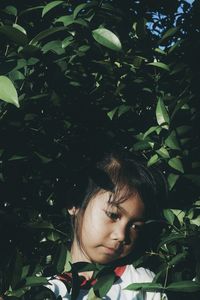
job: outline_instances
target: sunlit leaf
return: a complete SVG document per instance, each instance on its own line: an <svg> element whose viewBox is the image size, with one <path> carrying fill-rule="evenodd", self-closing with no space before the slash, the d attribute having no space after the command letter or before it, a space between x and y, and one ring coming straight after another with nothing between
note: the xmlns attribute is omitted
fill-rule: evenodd
<svg viewBox="0 0 200 300"><path fill-rule="evenodd" d="M179 282L174 282L167 286L166 289L168 291L185 292L195 292L200 291L200 284L199 282L191 281L181 281Z"/></svg>
<svg viewBox="0 0 200 300"><path fill-rule="evenodd" d="M166 108L162 99L160 97L157 103L156 110L156 115L157 123L164 128L167 129L169 128L169 116Z"/></svg>
<svg viewBox="0 0 200 300"><path fill-rule="evenodd" d="M13 23L13 27L17 29L23 33L23 34L27 35L27 33L25 29L21 26L19 24L15 23L14 25Z"/></svg>
<svg viewBox="0 0 200 300"><path fill-rule="evenodd" d="M148 166L148 167L156 163L159 159L158 155L156 154L154 154L149 160L147 164Z"/></svg>
<svg viewBox="0 0 200 300"><path fill-rule="evenodd" d="M45 5L42 11L42 17L44 17L44 15L45 15L51 10L64 2L65 1L53 1Z"/></svg>
<svg viewBox="0 0 200 300"><path fill-rule="evenodd" d="M165 141L165 145L169 147L170 149L179 150L180 150L180 149L176 135L176 132L173 130L170 134Z"/></svg>
<svg viewBox="0 0 200 300"><path fill-rule="evenodd" d="M178 179L180 176L181 175L170 173L167 178L168 183L170 191L171 189L172 191L172 189L176 183Z"/></svg>
<svg viewBox="0 0 200 300"><path fill-rule="evenodd" d="M121 51L122 48L121 43L119 39L114 33L109 30L105 28L100 28L93 30L92 33L95 40L102 45L106 47L115 51Z"/></svg>
<svg viewBox="0 0 200 300"><path fill-rule="evenodd" d="M156 153L160 155L161 157L166 158L170 158L169 152L168 152L166 148L162 147L160 149L156 150Z"/></svg>
<svg viewBox="0 0 200 300"><path fill-rule="evenodd" d="M170 70L169 66L164 63L160 62L154 62L146 64L152 66L153 66L157 68L162 69L166 71L170 71Z"/></svg>
<svg viewBox="0 0 200 300"><path fill-rule="evenodd" d="M26 34L17 28L13 27L14 26L2 25L4 26L0 26L0 34L2 34L6 36L9 39L18 45L24 46L28 43L28 39Z"/></svg>
<svg viewBox="0 0 200 300"><path fill-rule="evenodd" d="M168 39L175 35L176 32L178 31L179 27L173 27L169 29L168 28L167 33L166 31L160 40L159 43L160 44L167 39Z"/></svg>
<svg viewBox="0 0 200 300"><path fill-rule="evenodd" d="M175 218L175 216L173 212L169 209L164 209L163 212L164 216L171 226L172 225L173 225Z"/></svg>
<svg viewBox="0 0 200 300"><path fill-rule="evenodd" d="M9 78L5 76L0 76L0 99L8 103L15 105L18 109L20 105L19 106L18 96L17 92L13 84Z"/></svg>
<svg viewBox="0 0 200 300"><path fill-rule="evenodd" d="M183 165L180 159L176 157L172 158L168 161L169 166L170 166L174 169L182 173L184 173Z"/></svg>
<svg viewBox="0 0 200 300"><path fill-rule="evenodd" d="M127 290L135 290L137 291L142 290L151 292L154 291L162 291L163 289L162 285L159 283L153 283L149 282L151 283L143 282L145 283L133 283L129 285L124 289Z"/></svg>

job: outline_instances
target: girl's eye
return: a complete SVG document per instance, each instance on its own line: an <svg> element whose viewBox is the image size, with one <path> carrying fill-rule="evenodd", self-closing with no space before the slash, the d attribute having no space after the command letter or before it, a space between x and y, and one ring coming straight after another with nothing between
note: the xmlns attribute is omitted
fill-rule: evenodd
<svg viewBox="0 0 200 300"><path fill-rule="evenodd" d="M136 230L138 231L142 229L143 225L143 223L134 223L131 225L131 229Z"/></svg>
<svg viewBox="0 0 200 300"><path fill-rule="evenodd" d="M106 214L111 220L116 221L120 218L119 214L117 213L106 211Z"/></svg>

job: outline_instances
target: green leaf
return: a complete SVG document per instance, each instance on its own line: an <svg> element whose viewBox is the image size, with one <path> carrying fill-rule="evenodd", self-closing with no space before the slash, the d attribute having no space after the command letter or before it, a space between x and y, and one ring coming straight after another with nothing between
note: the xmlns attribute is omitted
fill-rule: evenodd
<svg viewBox="0 0 200 300"><path fill-rule="evenodd" d="M59 55L63 54L65 52L63 48L62 47L62 42L58 40L54 40L56 41L51 41L47 43L43 46L41 50L42 50L43 53L46 53L50 51Z"/></svg>
<svg viewBox="0 0 200 300"><path fill-rule="evenodd" d="M177 111L179 111L190 99L190 97L186 96L188 97L184 97L180 99L177 103L177 104L172 113L171 118L172 119L173 119Z"/></svg>
<svg viewBox="0 0 200 300"><path fill-rule="evenodd" d="M89 290L89 292L87 298L87 300L100 300L103 298L100 298L95 295L93 287Z"/></svg>
<svg viewBox="0 0 200 300"><path fill-rule="evenodd" d="M13 290L14 288L15 290L16 285L20 282L23 270L23 259L21 253L18 251L16 251L16 254L13 261L12 271L12 275L11 279L10 284Z"/></svg>
<svg viewBox="0 0 200 300"><path fill-rule="evenodd" d="M147 141L138 141L140 142L136 142L133 146L133 150L136 151L144 150L152 148L151 147L150 143Z"/></svg>
<svg viewBox="0 0 200 300"><path fill-rule="evenodd" d="M1 33L7 37L9 39L18 45L24 46L28 43L28 39L26 35L20 30L12 26L4 25L2 26L0 26L0 33Z"/></svg>
<svg viewBox="0 0 200 300"><path fill-rule="evenodd" d="M179 281L181 282L176 282L172 283L166 287L167 292L168 291L179 292L195 292L200 291L200 284L199 282L191 281Z"/></svg>
<svg viewBox="0 0 200 300"><path fill-rule="evenodd" d="M134 290L138 291L140 290L152 292L155 291L163 291L163 288L161 284L159 283L155 283L151 282L149 283L145 282L143 283L133 283L129 285L124 289L127 290Z"/></svg>
<svg viewBox="0 0 200 300"><path fill-rule="evenodd" d="M38 42L51 35L58 32L66 30L66 27L62 26L61 27L57 27L44 30L37 35L30 41L29 45L34 45L38 43Z"/></svg>
<svg viewBox="0 0 200 300"><path fill-rule="evenodd" d="M169 187L169 190L173 190L172 189L176 183L178 179L180 176L181 175L170 173L167 179Z"/></svg>
<svg viewBox="0 0 200 300"><path fill-rule="evenodd" d="M78 15L81 11L86 9L89 8L94 7L98 5L98 2L97 1L93 1L90 3L83 3L77 6L74 10L73 15L74 19L76 19Z"/></svg>
<svg viewBox="0 0 200 300"><path fill-rule="evenodd" d="M195 225L200 226L200 214L197 218L190 220L190 223Z"/></svg>
<svg viewBox="0 0 200 300"><path fill-rule="evenodd" d="M120 105L118 108L118 117L119 117L125 113L129 111L130 111L131 107L132 106L126 105L122 104L124 105Z"/></svg>
<svg viewBox="0 0 200 300"><path fill-rule="evenodd" d="M56 267L58 274L61 274L64 270L65 265L67 257L68 251L67 247L65 246L67 245L61 244L60 245L58 249L57 257L56 262Z"/></svg>
<svg viewBox="0 0 200 300"><path fill-rule="evenodd" d="M180 149L177 139L175 130L173 130L170 134L165 141L165 145L167 146L171 149L176 150L180 150Z"/></svg>
<svg viewBox="0 0 200 300"><path fill-rule="evenodd" d="M114 273L110 273L110 274L105 275L99 278L98 278L97 282L94 286L94 291L96 295L102 299L105 296L112 286L116 278Z"/></svg>
<svg viewBox="0 0 200 300"><path fill-rule="evenodd" d="M8 103L15 105L18 109L20 105L19 106L18 96L17 92L13 84L9 78L5 76L0 76L0 99Z"/></svg>
<svg viewBox="0 0 200 300"><path fill-rule="evenodd" d="M161 127L158 126L154 126L150 127L144 134L143 137L144 139L153 132L156 131L157 131L157 129Z"/></svg>
<svg viewBox="0 0 200 300"><path fill-rule="evenodd" d="M169 244L175 241L177 244L179 240L184 240L185 238L185 234L183 233L171 233L171 234L161 240L160 244L158 245L158 249L159 249L165 244Z"/></svg>
<svg viewBox="0 0 200 300"><path fill-rule="evenodd" d="M176 158L171 158L168 162L169 166L170 166L174 169L182 173L184 173L184 171L182 163L180 159L175 157Z"/></svg>
<svg viewBox="0 0 200 300"><path fill-rule="evenodd" d="M156 153L160 155L161 157L166 158L170 158L169 152L168 152L166 148L162 147L160 149L156 150Z"/></svg>
<svg viewBox="0 0 200 300"><path fill-rule="evenodd" d="M109 30L105 28L99 28L92 31L92 34L95 40L102 45L106 47L115 51L121 51L122 49L121 43L119 39L114 33Z"/></svg>
<svg viewBox="0 0 200 300"><path fill-rule="evenodd" d="M48 284L48 281L46 277L41 277L29 276L31 277L26 277L25 286L29 286L33 287L34 286L38 286Z"/></svg>
<svg viewBox="0 0 200 300"><path fill-rule="evenodd" d="M17 29L23 33L23 34L27 35L27 33L25 29L21 26L20 25L15 23L14 25L13 23L13 27Z"/></svg>
<svg viewBox="0 0 200 300"><path fill-rule="evenodd" d="M164 209L163 212L164 216L170 225L173 225L175 219L175 215L173 213L170 209Z"/></svg>
<svg viewBox="0 0 200 300"><path fill-rule="evenodd" d="M169 128L169 116L166 108L162 99L160 97L157 103L156 110L156 115L157 123L164 128L167 129Z"/></svg>
<svg viewBox="0 0 200 300"><path fill-rule="evenodd" d="M174 216L175 214L178 220L179 220L180 224L183 224L185 215L186 214L183 210L177 209L171 209L171 210L174 214Z"/></svg>
<svg viewBox="0 0 200 300"><path fill-rule="evenodd" d="M15 16L17 16L17 8L15 6L9 5L8 6L7 5L3 11L8 14Z"/></svg>
<svg viewBox="0 0 200 300"><path fill-rule="evenodd" d="M168 266L174 266L175 265L186 258L187 254L187 252L182 252L184 253L180 253L178 254L174 257L168 262Z"/></svg>
<svg viewBox="0 0 200 300"><path fill-rule="evenodd" d="M169 29L168 28L167 33L166 31L160 40L159 43L160 44L165 40L170 38L171 37L178 31L179 27L173 27Z"/></svg>
<svg viewBox="0 0 200 300"><path fill-rule="evenodd" d="M166 71L170 71L170 70L169 66L161 62L154 62L146 64L152 66L165 70Z"/></svg>
<svg viewBox="0 0 200 300"><path fill-rule="evenodd" d="M113 110L108 112L107 115L110 119L111 120L112 120L118 109L118 107L115 107Z"/></svg>
<svg viewBox="0 0 200 300"><path fill-rule="evenodd" d="M147 164L148 167L156 163L159 159L158 155L156 154L154 154L149 160Z"/></svg>
<svg viewBox="0 0 200 300"><path fill-rule="evenodd" d="M44 15L45 15L51 10L61 4L65 2L63 1L53 1L44 6L44 7L42 11L42 17L44 17Z"/></svg>

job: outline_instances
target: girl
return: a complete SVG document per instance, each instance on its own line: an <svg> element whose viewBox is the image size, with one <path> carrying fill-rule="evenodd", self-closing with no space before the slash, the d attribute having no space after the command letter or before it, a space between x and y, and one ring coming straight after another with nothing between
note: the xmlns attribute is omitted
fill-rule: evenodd
<svg viewBox="0 0 200 300"><path fill-rule="evenodd" d="M132 283L149 282L153 280L154 275L150 270L143 268L136 269L129 263L133 261L134 254L138 253L138 246L140 245L142 233L144 233L145 222L150 219L158 217L158 213L157 199L158 191L155 177L151 171L142 163L136 160L128 158L123 158L113 154L109 154L90 172L90 176L83 201L75 206L70 207L68 211L72 218L74 235L71 249L72 269L72 273L66 273L51 279L47 287L53 291L57 299L88 299L88 291L93 285L93 291L98 283L98 278L93 271L78 271L72 266L81 265L79 262L96 264L101 271L101 266L105 267L106 271L102 272L105 279L109 279L107 272L114 274L114 278L111 287L108 287L105 295L99 294L99 299L148 300L152 299L156 300L161 299L161 294L153 292L146 292L126 290L125 288ZM72 290L70 286L76 284L76 289Z"/></svg>

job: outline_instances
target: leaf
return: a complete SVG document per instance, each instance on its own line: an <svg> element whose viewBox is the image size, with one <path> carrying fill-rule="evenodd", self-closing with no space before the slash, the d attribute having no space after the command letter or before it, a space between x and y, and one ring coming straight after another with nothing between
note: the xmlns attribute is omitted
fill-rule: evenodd
<svg viewBox="0 0 200 300"><path fill-rule="evenodd" d="M44 17L44 15L45 15L51 10L57 6L65 2L63 1L53 1L44 6L44 7L42 11L42 17Z"/></svg>
<svg viewBox="0 0 200 300"><path fill-rule="evenodd" d="M14 25L13 23L13 27L17 29L23 33L23 34L27 35L27 33L25 29L21 26L20 25L15 23Z"/></svg>
<svg viewBox="0 0 200 300"><path fill-rule="evenodd" d="M170 71L170 70L169 66L161 62L154 62L146 64L152 66L165 70L166 71Z"/></svg>
<svg viewBox="0 0 200 300"><path fill-rule="evenodd" d="M167 179L170 191L171 189L172 191L172 189L180 176L181 175L170 173Z"/></svg>
<svg viewBox="0 0 200 300"><path fill-rule="evenodd" d="M56 267L58 274L61 274L63 272L65 265L67 257L68 251L67 247L63 244L62 243L58 249L57 259L56 263Z"/></svg>
<svg viewBox="0 0 200 300"><path fill-rule="evenodd" d="M173 233L169 235L165 238L163 238L158 246L158 250L159 249L165 244L169 244L175 241L177 244L178 242L178 240L184 240L185 238L185 234L183 233L178 233L180 234L174 233Z"/></svg>
<svg viewBox="0 0 200 300"><path fill-rule="evenodd" d="M173 27L169 29L168 28L167 33L166 31L160 40L159 43L160 44L165 40L171 37L178 31L179 27Z"/></svg>
<svg viewBox="0 0 200 300"><path fill-rule="evenodd" d="M133 283L129 285L124 289L127 290L135 290L137 291L142 290L151 292L154 291L163 291L163 288L161 284L159 283L154 283L150 282L150 283L145 282L143 283Z"/></svg>
<svg viewBox="0 0 200 300"><path fill-rule="evenodd" d="M0 76L0 99L8 103L15 105L18 109L20 105L19 106L18 96L17 92L12 82L8 77L4 76Z"/></svg>
<svg viewBox="0 0 200 300"><path fill-rule="evenodd" d="M168 266L174 266L175 265L186 258L187 254L187 252L182 252L184 253L180 253L178 254L174 257L168 262Z"/></svg>
<svg viewBox="0 0 200 300"><path fill-rule="evenodd" d="M156 115L157 123L164 128L167 129L169 128L169 116L166 108L162 99L160 98L159 98L156 108Z"/></svg>
<svg viewBox="0 0 200 300"><path fill-rule="evenodd" d="M180 150L180 148L176 137L176 133L174 129L170 134L165 141L165 145L169 147L171 149L176 150Z"/></svg>
<svg viewBox="0 0 200 300"><path fill-rule="evenodd" d="M93 287L89 290L89 292L87 298L87 300L101 300L101 298L100 298L95 295Z"/></svg>
<svg viewBox="0 0 200 300"><path fill-rule="evenodd" d="M170 166L174 169L175 169L180 172L183 173L184 173L184 171L182 163L180 159L175 157L176 158L171 158L168 162L169 166Z"/></svg>
<svg viewBox="0 0 200 300"><path fill-rule="evenodd" d="M30 276L31 277L26 277L25 286L29 286L33 287L34 286L38 286L48 284L48 281L46 277L42 277Z"/></svg>
<svg viewBox="0 0 200 300"><path fill-rule="evenodd" d="M61 27L57 27L44 30L38 34L30 41L29 45L34 45L36 44L43 39L55 33L66 30L66 27L62 26Z"/></svg>
<svg viewBox="0 0 200 300"><path fill-rule="evenodd" d="M147 164L148 167L156 163L159 159L158 155L156 154L154 154L149 160Z"/></svg>
<svg viewBox="0 0 200 300"><path fill-rule="evenodd" d="M94 286L94 291L96 295L102 299L105 296L112 286L116 278L114 273L110 273L110 274L105 275L99 278L98 278L97 282Z"/></svg>
<svg viewBox="0 0 200 300"><path fill-rule="evenodd" d="M172 283L166 287L167 292L168 291L179 292L195 292L200 291L200 283L198 282L191 281L187 280L189 281L184 281L176 282Z"/></svg>
<svg viewBox="0 0 200 300"><path fill-rule="evenodd" d="M133 150L136 151L144 150L152 148L151 147L150 143L147 141L138 141L140 142L136 142L133 146Z"/></svg>
<svg viewBox="0 0 200 300"><path fill-rule="evenodd" d="M22 274L23 268L23 259L21 253L18 251L16 251L16 254L14 258L12 269L12 275L11 279L10 284L13 290L14 288L15 290L16 285L20 282Z"/></svg>
<svg viewBox="0 0 200 300"><path fill-rule="evenodd" d="M173 225L175 219L175 215L173 213L170 209L164 209L163 212L164 216L170 225Z"/></svg>
<svg viewBox="0 0 200 300"><path fill-rule="evenodd" d="M17 16L17 8L11 5L8 5L8 7L7 5L3 11L7 13L8 14L15 16Z"/></svg>
<svg viewBox="0 0 200 300"><path fill-rule="evenodd" d="M1 26L0 27L0 33L4 34L5 36L18 45L23 46L24 46L28 43L28 39L26 35L20 30L11 26L5 25Z"/></svg>
<svg viewBox="0 0 200 300"><path fill-rule="evenodd" d="M119 117L125 113L129 111L130 111L131 107L132 106L126 105L122 104L124 105L120 105L118 108L118 117Z"/></svg>
<svg viewBox="0 0 200 300"><path fill-rule="evenodd" d="M168 152L166 148L162 147L160 149L156 150L156 153L160 155L161 157L166 158L170 158L169 152Z"/></svg>
<svg viewBox="0 0 200 300"><path fill-rule="evenodd" d="M76 19L78 15L81 11L86 9L89 8L94 7L98 5L98 2L96 1L92 1L92 3L83 3L77 6L74 10L73 15L74 19Z"/></svg>
<svg viewBox="0 0 200 300"><path fill-rule="evenodd" d="M107 115L110 119L111 120L112 120L118 109L118 107L115 107L112 111L108 112Z"/></svg>
<svg viewBox="0 0 200 300"><path fill-rule="evenodd" d="M185 215L185 212L179 209L171 209L171 210L174 214L174 216L175 214L178 220L179 220L180 224L183 224L184 219Z"/></svg>
<svg viewBox="0 0 200 300"><path fill-rule="evenodd" d="M144 139L153 132L157 130L159 127L160 126L154 126L150 127L144 134L143 137Z"/></svg>
<svg viewBox="0 0 200 300"><path fill-rule="evenodd" d="M106 47L115 51L121 51L122 49L121 43L119 39L114 33L109 30L105 28L99 28L92 31L92 34L95 40L102 45Z"/></svg>

